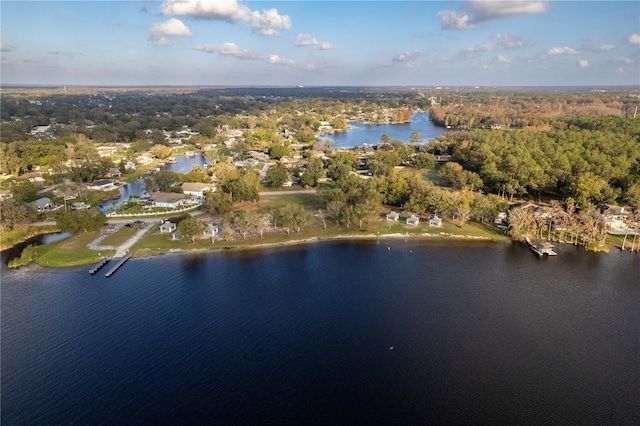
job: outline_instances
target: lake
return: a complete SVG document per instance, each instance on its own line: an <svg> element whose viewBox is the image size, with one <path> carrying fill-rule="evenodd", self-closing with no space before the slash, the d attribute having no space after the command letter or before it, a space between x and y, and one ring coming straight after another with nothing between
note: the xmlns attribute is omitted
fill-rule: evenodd
<svg viewBox="0 0 640 426"><path fill-rule="evenodd" d="M112 278L88 275L87 268L49 270L33 266L16 270L2 269L1 304L2 343L1 364L2 424L305 424L639 424L640 416L640 254L613 250L610 254L589 253L572 246L559 246L556 258L538 258L522 244L399 239L363 242L323 243L267 250L177 254L128 261Z"/></svg>
<svg viewBox="0 0 640 426"><path fill-rule="evenodd" d="M334 147L352 148L356 146L362 147L364 144L375 145L380 144L380 138L385 134L389 136L392 140L399 140L408 144L410 136L414 132L420 132L424 144L425 143L451 130L449 130L434 124L429 118L429 113L417 113L412 115L412 122L403 124L386 124L382 125L355 123L349 123L350 129L345 133L325 134L320 137L321 141L328 140L332 141Z"/></svg>

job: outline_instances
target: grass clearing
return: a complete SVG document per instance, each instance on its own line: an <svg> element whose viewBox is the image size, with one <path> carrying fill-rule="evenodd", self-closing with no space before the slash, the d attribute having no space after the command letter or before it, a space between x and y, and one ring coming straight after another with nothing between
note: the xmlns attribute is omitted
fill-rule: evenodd
<svg viewBox="0 0 640 426"><path fill-rule="evenodd" d="M45 251L38 259L37 263L44 266L59 267L65 267L91 264L98 261L100 257L111 256L116 252L112 250L99 252L89 249L85 246L101 235L99 231L92 231L90 232L80 232L65 240L43 246Z"/></svg>

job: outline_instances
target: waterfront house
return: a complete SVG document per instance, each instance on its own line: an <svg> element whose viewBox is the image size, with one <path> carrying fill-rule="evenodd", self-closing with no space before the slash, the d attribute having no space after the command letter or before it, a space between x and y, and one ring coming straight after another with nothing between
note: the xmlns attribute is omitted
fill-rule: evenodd
<svg viewBox="0 0 640 426"><path fill-rule="evenodd" d="M107 173L108 177L115 178L119 178L122 176L122 172L117 168L109 168L108 172Z"/></svg>
<svg viewBox="0 0 640 426"><path fill-rule="evenodd" d="M188 182L184 182L181 186L184 194L191 195L197 197L202 198L206 192L212 192L216 190L216 185L212 183Z"/></svg>
<svg viewBox="0 0 640 426"><path fill-rule="evenodd" d="M442 223L442 218L438 217L437 214L435 216L428 220L428 225L432 226L441 227Z"/></svg>
<svg viewBox="0 0 640 426"><path fill-rule="evenodd" d="M37 210L39 212L45 212L52 211L54 208L54 204L52 204L50 199L46 197L35 200L34 202L28 204L28 206L32 208Z"/></svg>
<svg viewBox="0 0 640 426"><path fill-rule="evenodd" d="M386 215L386 219L389 221L398 221L399 217L400 217L398 213L394 211L392 211Z"/></svg>
<svg viewBox="0 0 640 426"><path fill-rule="evenodd" d="M419 221L419 219L416 215L412 215L406 219L406 223L409 225L413 225L414 226L418 225Z"/></svg>
<svg viewBox="0 0 640 426"><path fill-rule="evenodd" d="M85 203L86 202L73 202L71 207L73 211L74 210L85 210L90 208L90 205Z"/></svg>
<svg viewBox="0 0 640 426"><path fill-rule="evenodd" d="M149 197L153 207L162 208L170 208L175 209L184 205L188 197L189 196L181 193L175 193L155 192Z"/></svg>
<svg viewBox="0 0 640 426"><path fill-rule="evenodd" d="M175 231L171 233L172 240L182 240L183 236L181 232L178 230Z"/></svg>
<svg viewBox="0 0 640 426"><path fill-rule="evenodd" d="M88 189L93 190L108 191L112 190L117 189L117 186L115 182L110 180L102 180L91 183L87 187Z"/></svg>
<svg viewBox="0 0 640 426"><path fill-rule="evenodd" d="M160 225L160 232L165 233L170 233L176 230L178 224L167 221Z"/></svg>
<svg viewBox="0 0 640 426"><path fill-rule="evenodd" d="M630 210L624 207L612 205L605 204L598 206L598 209L604 222L607 227L612 229L623 230L628 229L629 225L631 221L631 214Z"/></svg>

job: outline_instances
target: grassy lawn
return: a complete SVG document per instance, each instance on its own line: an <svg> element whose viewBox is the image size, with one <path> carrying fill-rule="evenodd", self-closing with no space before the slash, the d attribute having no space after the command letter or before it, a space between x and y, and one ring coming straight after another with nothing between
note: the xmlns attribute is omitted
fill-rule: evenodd
<svg viewBox="0 0 640 426"><path fill-rule="evenodd" d="M47 250L39 258L37 263L44 266L59 267L86 265L97 262L99 258L98 252L89 249L85 246L100 235L100 231L92 231L90 232L81 232L65 240L43 246ZM114 251L104 251L100 253L103 256L109 256L114 254Z"/></svg>
<svg viewBox="0 0 640 426"><path fill-rule="evenodd" d="M118 246L124 243L136 233L138 229L133 227L122 226L116 233L112 234L105 238L101 244L109 246L109 245Z"/></svg>
<svg viewBox="0 0 640 426"><path fill-rule="evenodd" d="M260 200L256 203L249 203L248 206L253 206L255 210L261 213L267 213L271 210L280 208L290 204L299 204L301 205L310 212L316 212L320 206L319 206L316 194L311 193L295 194L287 194L284 192L276 196L261 196ZM241 208L245 206L240 205Z"/></svg>

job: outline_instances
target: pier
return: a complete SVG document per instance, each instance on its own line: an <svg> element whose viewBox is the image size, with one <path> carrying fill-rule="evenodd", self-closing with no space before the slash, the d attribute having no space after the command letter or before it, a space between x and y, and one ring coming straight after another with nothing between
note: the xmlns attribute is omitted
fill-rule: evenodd
<svg viewBox="0 0 640 426"><path fill-rule="evenodd" d="M539 243L535 243L531 241L527 236L526 241L532 251L534 251L537 255L541 257L546 255L547 256L555 256L558 254L553 250L554 246L550 243L545 241Z"/></svg>
<svg viewBox="0 0 640 426"><path fill-rule="evenodd" d="M104 257L95 265L89 270L89 273L92 275L96 273L99 270L105 265L109 262L110 258L106 257Z"/></svg>
<svg viewBox="0 0 640 426"><path fill-rule="evenodd" d="M121 266L130 258L132 254L130 253L125 256L126 257L121 258L119 262L110 270L105 274L105 277L109 277L115 273L120 267Z"/></svg>

